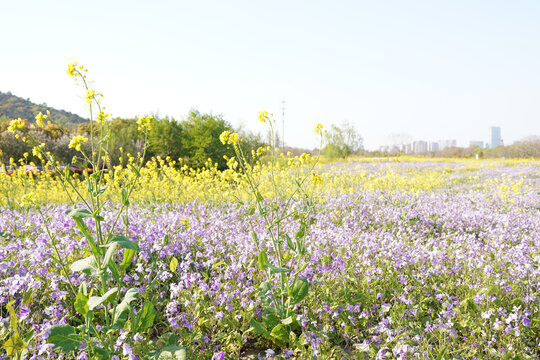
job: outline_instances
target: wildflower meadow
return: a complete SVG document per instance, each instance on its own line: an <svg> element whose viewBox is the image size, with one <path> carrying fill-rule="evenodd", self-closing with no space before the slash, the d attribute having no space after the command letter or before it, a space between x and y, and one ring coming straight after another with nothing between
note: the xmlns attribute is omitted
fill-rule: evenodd
<svg viewBox="0 0 540 360"><path fill-rule="evenodd" d="M540 359L540 162L533 160L475 160L402 158L353 159L330 163L316 155L289 156L277 153L274 143L247 154L237 133L223 132L219 140L236 154L227 158L227 169L220 169L211 162L196 170L175 159L158 157L146 160L144 151L138 154L122 154L127 165L110 166L107 161L105 124L109 117L101 106L102 95L90 87L84 67L72 62L67 71L83 89L93 125L90 136L75 136L68 146L79 153L74 163L81 165L81 173L75 174L62 167L39 143L32 144L45 172L36 173L20 170L0 173L0 359L509 359ZM19 119L12 121L9 130L29 143L35 141ZM259 114L260 125L274 131L273 116L264 111ZM145 137L152 124L150 117L139 118L139 132ZM313 136L324 142L324 126L317 124ZM50 120L46 114L37 114L36 123Z"/></svg>

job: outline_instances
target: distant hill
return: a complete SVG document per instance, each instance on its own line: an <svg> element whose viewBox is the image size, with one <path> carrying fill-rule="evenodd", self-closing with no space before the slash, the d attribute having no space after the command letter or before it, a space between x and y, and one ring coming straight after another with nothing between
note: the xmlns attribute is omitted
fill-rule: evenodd
<svg viewBox="0 0 540 360"><path fill-rule="evenodd" d="M44 104L39 105L32 102L28 99L24 99L14 95L9 92L6 93L0 92L0 121L20 118L25 119L31 122L35 121L35 116L41 111L44 115L47 110L50 111L52 120L57 124L67 125L72 124L77 124L87 122L88 120L70 112L55 109Z"/></svg>

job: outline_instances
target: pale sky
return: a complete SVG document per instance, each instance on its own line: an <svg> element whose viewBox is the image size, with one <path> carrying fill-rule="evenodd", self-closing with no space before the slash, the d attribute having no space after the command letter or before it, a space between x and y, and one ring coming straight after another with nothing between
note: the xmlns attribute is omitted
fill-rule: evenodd
<svg viewBox="0 0 540 360"><path fill-rule="evenodd" d="M103 103L114 116L131 117L154 113L182 120L191 108L222 115L234 125L262 132L264 127L257 119L258 110L274 111L281 131L281 101L286 99L285 122L285 142L292 146L315 147L313 128L319 122L328 126L346 121L352 123L363 137L366 148L374 149L388 142L391 133L408 133L416 140L457 139L459 145L467 145L470 140L489 141L489 126L499 126L506 145L532 134L540 134L540 1L458 0L432 1L281 1L158 1L16 1L0 0L0 91L87 116L83 95L66 73L66 65L74 60L86 66L96 89L104 94Z"/></svg>

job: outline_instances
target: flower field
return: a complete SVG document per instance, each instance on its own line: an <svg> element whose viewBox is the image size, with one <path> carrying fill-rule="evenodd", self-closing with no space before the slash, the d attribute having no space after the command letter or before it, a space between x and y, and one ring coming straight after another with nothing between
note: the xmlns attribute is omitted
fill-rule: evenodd
<svg viewBox="0 0 540 360"><path fill-rule="evenodd" d="M1 206L0 229L0 358L56 359L84 358L138 359L235 359L239 358L314 359L539 359L540 339L540 163L532 161L419 161L363 160L315 166L303 186L309 197L289 197L289 184L300 176L311 160L301 157L281 160L272 170L264 165L251 169L258 182L257 203L249 202L250 190L233 164L223 172L210 165L199 171L156 158L140 169L129 207L123 190L134 172L118 166L102 179L108 190L103 194L100 215L76 213L56 175L0 174ZM100 232L123 235L99 246L107 252L92 248L92 241ZM86 179L74 177L72 195L89 186ZM265 210L291 214L278 219L267 216ZM276 225L278 238L271 238ZM265 176L275 170L275 178Z"/></svg>

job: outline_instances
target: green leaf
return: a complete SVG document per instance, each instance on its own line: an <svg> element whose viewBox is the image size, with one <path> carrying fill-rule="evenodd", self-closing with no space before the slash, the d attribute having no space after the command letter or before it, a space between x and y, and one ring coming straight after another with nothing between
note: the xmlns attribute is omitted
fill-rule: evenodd
<svg viewBox="0 0 540 360"><path fill-rule="evenodd" d="M304 247L301 239L296 237L295 236L296 248L297 250L300 255L303 256L305 253L305 247Z"/></svg>
<svg viewBox="0 0 540 360"><path fill-rule="evenodd" d="M66 211L66 215L70 216L73 218L87 218L92 217L92 213L87 209L82 208L80 209L74 209Z"/></svg>
<svg viewBox="0 0 540 360"><path fill-rule="evenodd" d="M125 271L130 265L133 257L136 253L136 251L131 249L125 249L124 251L122 263L120 265L120 269L121 271Z"/></svg>
<svg viewBox="0 0 540 360"><path fill-rule="evenodd" d="M105 360L110 359L110 355L113 354L113 353L99 347L93 347L94 353L95 358L99 360Z"/></svg>
<svg viewBox="0 0 540 360"><path fill-rule="evenodd" d="M264 200L262 196L259 191L256 191L255 194L256 199L258 202L262 202Z"/></svg>
<svg viewBox="0 0 540 360"><path fill-rule="evenodd" d="M282 320L281 323L284 325L295 325L297 324L296 315L292 315Z"/></svg>
<svg viewBox="0 0 540 360"><path fill-rule="evenodd" d="M100 196L106 191L107 187L108 186L103 186L105 187L102 187L96 192L95 197L99 197Z"/></svg>
<svg viewBox="0 0 540 360"><path fill-rule="evenodd" d="M173 257L170 262L170 269L173 274L176 270L178 266L178 262L177 258Z"/></svg>
<svg viewBox="0 0 540 360"><path fill-rule="evenodd" d="M121 192L122 194L122 204L127 207L128 206L130 205L129 200L129 196L127 191L125 190L127 189L122 188Z"/></svg>
<svg viewBox="0 0 540 360"><path fill-rule="evenodd" d="M134 251L139 252L140 250L139 246L138 246L137 242L129 240L125 236L121 235L114 235L111 239L110 241L118 243L122 248L134 250Z"/></svg>
<svg viewBox="0 0 540 360"><path fill-rule="evenodd" d="M106 253L105 254L104 259L101 266L101 269L105 269L108 265L112 258L117 248L117 243L110 243L112 244L108 244L108 249Z"/></svg>
<svg viewBox="0 0 540 360"><path fill-rule="evenodd" d="M272 337L282 342L287 343L288 343L289 339L289 332L287 329L287 327L281 324L277 324L272 330L270 334L271 336Z"/></svg>
<svg viewBox="0 0 540 360"><path fill-rule="evenodd" d="M266 250L264 250L259 253L258 258L259 269L262 270L266 270L268 261L268 256L267 258Z"/></svg>
<svg viewBox="0 0 540 360"><path fill-rule="evenodd" d="M267 337L269 337L269 333L266 328L263 324L253 319L251 319L250 322L250 324L253 329L257 334Z"/></svg>
<svg viewBox="0 0 540 360"><path fill-rule="evenodd" d="M47 340L49 344L50 343L54 344L56 349L61 349L64 353L69 353L79 349L82 338L75 333L75 328L69 325L54 325L50 330L50 334Z"/></svg>
<svg viewBox="0 0 540 360"><path fill-rule="evenodd" d="M83 259L78 260L74 262L70 265L70 269L74 272L83 272L89 275L93 275L97 274L98 270L98 265L96 260L94 256L92 255L91 255Z"/></svg>
<svg viewBox="0 0 540 360"><path fill-rule="evenodd" d="M169 345L171 346L164 347L160 352L157 358L159 360L171 359L178 360L185 360L187 355L186 353L186 349L183 347L173 345Z"/></svg>
<svg viewBox="0 0 540 360"><path fill-rule="evenodd" d="M259 241L256 233L252 230L251 230L250 234L253 241L257 244L259 244Z"/></svg>
<svg viewBox="0 0 540 360"><path fill-rule="evenodd" d="M19 333L16 333L10 337L6 342L3 347L5 350L8 356L14 355L18 353L20 351L24 349L25 345L23 341L18 334Z"/></svg>
<svg viewBox="0 0 540 360"><path fill-rule="evenodd" d="M290 270L289 268L281 267L277 267L267 262L268 269L269 267L272 274L281 273L286 273L290 272Z"/></svg>
<svg viewBox="0 0 540 360"><path fill-rule="evenodd" d="M120 276L116 263L112 260L110 261L109 262L108 267L110 270L112 275L116 282L117 283L121 283Z"/></svg>
<svg viewBox="0 0 540 360"><path fill-rule="evenodd" d="M305 235L306 231L306 227L307 226L303 225L296 234L295 237L297 239L302 239Z"/></svg>
<svg viewBox="0 0 540 360"><path fill-rule="evenodd" d="M272 293L270 285L265 281L260 284L259 289L259 296L262 304L267 308L269 308L272 301L271 299L272 295Z"/></svg>
<svg viewBox="0 0 540 360"><path fill-rule="evenodd" d="M131 169L136 175L138 177L142 176L141 175L139 171L133 164L130 164L128 165Z"/></svg>
<svg viewBox="0 0 540 360"><path fill-rule="evenodd" d="M138 292L136 288L131 288L127 290L127 291L123 299L120 304L116 307L113 320L113 328L123 328L124 323L127 319L127 314L129 310L131 302L135 300L138 296Z"/></svg>
<svg viewBox="0 0 540 360"><path fill-rule="evenodd" d="M12 300L8 302L6 306L10 315L10 323L12 328L16 330L19 320L18 316L17 316L15 311L12 306L14 304L15 300Z"/></svg>
<svg viewBox="0 0 540 360"><path fill-rule="evenodd" d="M84 293L82 287L81 287L78 292L74 303L74 307L77 312L82 315L85 316L89 310L88 303L88 298Z"/></svg>
<svg viewBox="0 0 540 360"><path fill-rule="evenodd" d="M138 318L137 327L137 332L142 332L149 328L152 325L157 313L153 303L147 300L144 304L143 309L137 314Z"/></svg>
<svg viewBox="0 0 540 360"><path fill-rule="evenodd" d="M81 217L73 217L74 220L77 226L89 243L94 254L101 254L101 250L100 250L92 236L90 231L86 225L85 224Z"/></svg>
<svg viewBox="0 0 540 360"><path fill-rule="evenodd" d="M106 292L104 295L100 296L93 296L89 298L87 303L89 310L93 310L97 307L104 303L112 303L117 295L118 289L119 288L115 287Z"/></svg>
<svg viewBox="0 0 540 360"><path fill-rule="evenodd" d="M170 332L169 332L160 336L157 343L164 347L171 345L177 345L179 340L179 339L178 335Z"/></svg>
<svg viewBox="0 0 540 360"><path fill-rule="evenodd" d="M285 236L288 247L293 251L296 251L296 248L291 239L289 235L285 234L284 236Z"/></svg>
<svg viewBox="0 0 540 360"><path fill-rule="evenodd" d="M443 359L444 356L446 352L446 347L440 352L439 353L436 359L436 360L440 360Z"/></svg>
<svg viewBox="0 0 540 360"><path fill-rule="evenodd" d="M290 294L291 300L293 304L297 304L301 302L307 295L309 290L309 282L304 278L300 278L295 280L291 288L290 289Z"/></svg>

